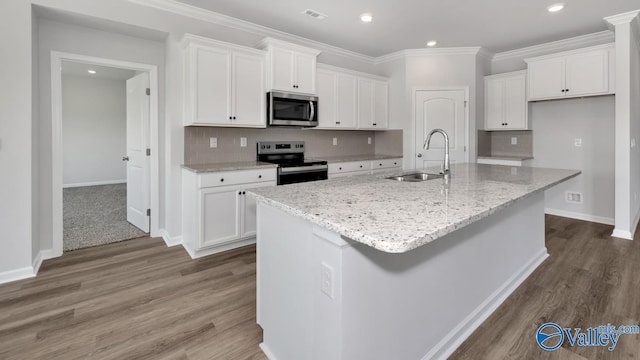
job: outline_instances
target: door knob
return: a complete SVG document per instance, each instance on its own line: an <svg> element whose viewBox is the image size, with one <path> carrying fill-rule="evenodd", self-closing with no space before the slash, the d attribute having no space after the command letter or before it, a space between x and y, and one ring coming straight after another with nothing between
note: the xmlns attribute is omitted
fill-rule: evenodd
<svg viewBox="0 0 640 360"><path fill-rule="evenodd" d="M417 157L421 158L423 156L420 152L418 155L417 153Z"/></svg>
<svg viewBox="0 0 640 360"><path fill-rule="evenodd" d="M121 159L124 161L129 161L130 160L128 156L125 156Z"/></svg>

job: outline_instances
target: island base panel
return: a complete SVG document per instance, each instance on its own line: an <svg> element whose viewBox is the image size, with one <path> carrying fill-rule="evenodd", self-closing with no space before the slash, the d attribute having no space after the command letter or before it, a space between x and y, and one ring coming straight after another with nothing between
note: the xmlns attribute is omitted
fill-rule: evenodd
<svg viewBox="0 0 640 360"><path fill-rule="evenodd" d="M544 193L537 193L496 213L406 253L396 254L383 252L353 241L343 239L340 235L263 203L259 203L257 268L259 321L264 331L262 348L271 360L316 359L355 360L374 359L446 359L515 289L548 256L544 243Z"/></svg>

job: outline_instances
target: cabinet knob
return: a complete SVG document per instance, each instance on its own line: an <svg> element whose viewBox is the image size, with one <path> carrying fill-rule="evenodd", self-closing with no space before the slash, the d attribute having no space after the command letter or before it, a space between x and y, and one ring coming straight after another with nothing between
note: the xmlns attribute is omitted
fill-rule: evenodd
<svg viewBox="0 0 640 360"><path fill-rule="evenodd" d="M567 89L564 91L568 92L571 90Z"/></svg>
<svg viewBox="0 0 640 360"><path fill-rule="evenodd" d="M260 175L257 177L261 179L262 177L262 175Z"/></svg>
<svg viewBox="0 0 640 360"><path fill-rule="evenodd" d="M377 124L375 123L371 124L374 126L377 126Z"/></svg>
<svg viewBox="0 0 640 360"><path fill-rule="evenodd" d="M342 170L342 167L340 167L339 170Z"/></svg>
<svg viewBox="0 0 640 360"><path fill-rule="evenodd" d="M242 191L242 195L246 195L246 191Z"/></svg>
<svg viewBox="0 0 640 360"><path fill-rule="evenodd" d="M381 164L380 162L379 166L383 166L382 162Z"/></svg>
<svg viewBox="0 0 640 360"><path fill-rule="evenodd" d="M221 178L220 181L223 182L224 182L224 178Z"/></svg>
<svg viewBox="0 0 640 360"><path fill-rule="evenodd" d="M562 89L561 92L566 92L566 89Z"/></svg>
<svg viewBox="0 0 640 360"><path fill-rule="evenodd" d="M238 195L242 195L242 192L240 191L239 190Z"/></svg>
<svg viewBox="0 0 640 360"><path fill-rule="evenodd" d="M361 166L360 164L360 168L363 168L362 164Z"/></svg>
<svg viewBox="0 0 640 360"><path fill-rule="evenodd" d="M338 123L338 125L342 122L336 122L337 125Z"/></svg>
<svg viewBox="0 0 640 360"><path fill-rule="evenodd" d="M397 162L394 162L394 165L397 165Z"/></svg>

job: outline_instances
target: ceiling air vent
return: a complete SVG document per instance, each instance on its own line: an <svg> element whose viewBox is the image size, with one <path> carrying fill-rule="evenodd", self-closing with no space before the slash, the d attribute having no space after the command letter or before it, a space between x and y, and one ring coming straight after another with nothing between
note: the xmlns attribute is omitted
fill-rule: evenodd
<svg viewBox="0 0 640 360"><path fill-rule="evenodd" d="M302 12L302 13L311 17L318 20L323 20L327 18L327 15L323 14L311 9L307 9Z"/></svg>

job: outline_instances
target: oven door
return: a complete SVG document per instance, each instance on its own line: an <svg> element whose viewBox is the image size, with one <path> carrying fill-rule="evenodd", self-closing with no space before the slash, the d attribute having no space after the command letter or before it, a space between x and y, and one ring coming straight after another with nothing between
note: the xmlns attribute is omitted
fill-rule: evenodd
<svg viewBox="0 0 640 360"><path fill-rule="evenodd" d="M269 124L271 126L288 126L313 127L318 125L318 109L317 107L318 101L317 97L276 92L270 92L268 95L267 107Z"/></svg>
<svg viewBox="0 0 640 360"><path fill-rule="evenodd" d="M321 165L319 166L288 167L282 167L278 168L277 185L281 185L320 180L328 180L328 170L326 165Z"/></svg>

